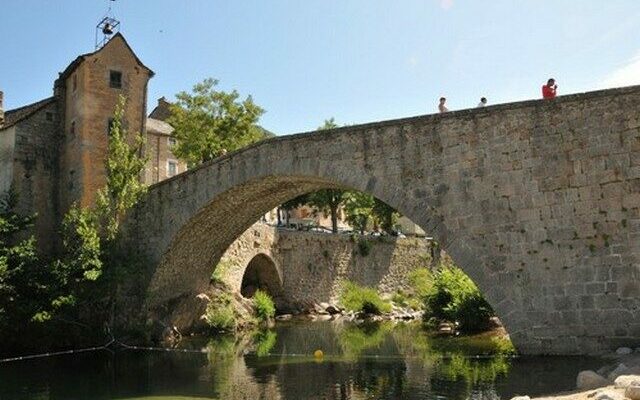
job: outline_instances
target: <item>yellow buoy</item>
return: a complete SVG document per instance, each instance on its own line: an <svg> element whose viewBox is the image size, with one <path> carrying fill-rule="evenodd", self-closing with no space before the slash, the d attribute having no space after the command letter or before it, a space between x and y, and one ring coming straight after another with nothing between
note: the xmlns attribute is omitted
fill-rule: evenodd
<svg viewBox="0 0 640 400"><path fill-rule="evenodd" d="M321 349L320 351L319 349L314 352L314 357L318 359L323 358L324 353L323 355L323 353Z"/></svg>

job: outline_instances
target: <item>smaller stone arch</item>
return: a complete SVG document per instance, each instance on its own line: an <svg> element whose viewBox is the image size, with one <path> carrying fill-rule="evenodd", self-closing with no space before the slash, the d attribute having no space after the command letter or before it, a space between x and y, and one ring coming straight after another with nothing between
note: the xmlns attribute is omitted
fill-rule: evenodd
<svg viewBox="0 0 640 400"><path fill-rule="evenodd" d="M274 260L266 254L259 253L250 260L245 269L241 281L240 292L245 298L252 298L256 290L262 290L269 294L273 299L277 309L282 310L285 306L285 302L283 284L282 278L276 265Z"/></svg>

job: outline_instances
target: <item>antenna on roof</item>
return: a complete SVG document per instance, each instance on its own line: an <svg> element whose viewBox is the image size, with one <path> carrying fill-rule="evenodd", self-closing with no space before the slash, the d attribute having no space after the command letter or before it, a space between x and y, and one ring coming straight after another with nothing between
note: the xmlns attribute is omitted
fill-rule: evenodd
<svg viewBox="0 0 640 400"><path fill-rule="evenodd" d="M116 1L114 0L107 0L109 5L106 15L104 16L96 26L95 37L95 49L97 50L104 46L111 38L113 35L119 31L120 21L113 16L111 3Z"/></svg>

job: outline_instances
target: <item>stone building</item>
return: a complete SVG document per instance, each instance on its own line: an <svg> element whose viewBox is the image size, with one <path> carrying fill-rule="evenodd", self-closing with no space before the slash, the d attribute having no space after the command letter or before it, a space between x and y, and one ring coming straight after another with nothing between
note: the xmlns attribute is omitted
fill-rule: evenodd
<svg viewBox="0 0 640 400"><path fill-rule="evenodd" d="M176 139L172 136L173 128L166 121L170 115L170 103L163 97L158 100L158 104L150 114L147 119L146 128L146 155L148 160L144 180L148 184L153 184L176 175L187 170L187 164L181 161L172 153L171 149L176 143Z"/></svg>
<svg viewBox="0 0 640 400"><path fill-rule="evenodd" d="M186 165L177 161L170 149L175 140L171 137L172 129L164 120L168 117L168 107L154 112L157 118L146 118L148 81L154 74L135 54L122 34L118 33L96 51L79 56L69 64L54 82L53 96L26 106L0 113L0 194L7 193L12 187L18 201L18 211L25 214L37 214L34 230L40 247L45 252L52 250L56 243L54 232L58 232L62 217L74 202L83 206L93 205L97 191L105 185L104 162L107 154L109 133L115 107L121 94L128 99L122 124L131 132L142 132L146 137L145 153L149 160L146 170L141 179L149 185L186 170ZM0 110L2 110L2 97L0 93Z"/></svg>

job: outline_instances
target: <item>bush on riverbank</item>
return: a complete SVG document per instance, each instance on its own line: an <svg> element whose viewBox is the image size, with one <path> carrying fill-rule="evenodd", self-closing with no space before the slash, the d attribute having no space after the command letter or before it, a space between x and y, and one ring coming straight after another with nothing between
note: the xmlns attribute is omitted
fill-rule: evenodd
<svg viewBox="0 0 640 400"><path fill-rule="evenodd" d="M465 333L480 332L489 329L490 317L494 315L492 308L484 298L475 284L461 269L453 265L442 265L433 275L433 286L423 298L425 307L425 321L433 321L438 322L443 321L458 322L459 330Z"/></svg>
<svg viewBox="0 0 640 400"><path fill-rule="evenodd" d="M275 305L271 297L265 292L261 290L257 290L253 296L253 300L255 309L255 313L257 317L260 321L266 321L272 319L275 315Z"/></svg>
<svg viewBox="0 0 640 400"><path fill-rule="evenodd" d="M204 319L207 325L214 331L235 331L237 324L231 296L227 294L222 294L208 304L204 315Z"/></svg>
<svg viewBox="0 0 640 400"><path fill-rule="evenodd" d="M433 327L441 322L458 322L459 330L465 333L479 332L488 329L491 315L493 317L493 310L484 298L477 287L463 271L452 263L450 259L445 259L434 272L425 267L415 269L410 273L409 278L412 293L422 300L424 312L424 319L428 326Z"/></svg>
<svg viewBox="0 0 640 400"><path fill-rule="evenodd" d="M378 315L384 313L390 312L392 308L390 303L382 299L375 289L366 287L360 286L352 282L346 281L343 285L339 301L344 308L350 311L359 312Z"/></svg>

